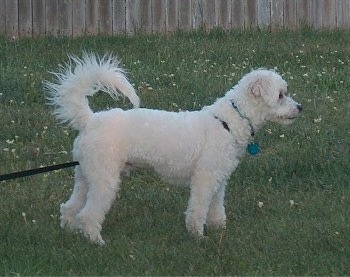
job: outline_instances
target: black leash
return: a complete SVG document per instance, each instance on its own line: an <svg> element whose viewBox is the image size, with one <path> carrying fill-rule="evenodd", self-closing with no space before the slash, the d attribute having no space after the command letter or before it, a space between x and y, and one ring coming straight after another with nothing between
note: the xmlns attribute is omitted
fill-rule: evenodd
<svg viewBox="0 0 350 277"><path fill-rule="evenodd" d="M3 175L0 175L0 181L2 181L19 178L29 176L52 171L62 169L79 165L79 162L77 161L73 161L75 162L71 162L55 165L49 166L33 169L17 172L12 173Z"/></svg>

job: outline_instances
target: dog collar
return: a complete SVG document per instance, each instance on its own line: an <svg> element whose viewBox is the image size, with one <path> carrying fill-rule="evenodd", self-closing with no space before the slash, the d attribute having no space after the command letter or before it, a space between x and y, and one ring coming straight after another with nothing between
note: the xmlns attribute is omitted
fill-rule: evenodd
<svg viewBox="0 0 350 277"><path fill-rule="evenodd" d="M242 118L247 120L251 130L251 136L254 137L255 133L254 128L249 118L243 115L238 108L234 102L231 102L231 103L233 107L240 116Z"/></svg>
<svg viewBox="0 0 350 277"><path fill-rule="evenodd" d="M229 132L230 132L230 129L227 123L224 121L220 119L216 116L214 116L215 118L216 119L220 121L224 128L225 129Z"/></svg>
<svg viewBox="0 0 350 277"><path fill-rule="evenodd" d="M247 145L246 151L251 155L254 156L260 153L260 148L259 144L252 141ZM225 129L229 132L230 132L230 129L227 123L224 121L220 119L216 116L215 117L214 115L215 119L219 120L224 128ZM254 134L254 132L252 135L253 138Z"/></svg>
<svg viewBox="0 0 350 277"><path fill-rule="evenodd" d="M251 141L247 146L246 150L250 155L254 156L260 153L260 148L259 144L254 142L255 141ZM247 120L251 130L251 135L253 139L255 134L254 128L249 118L243 115L238 108L234 102L231 102L231 103L233 107L240 116L242 119L246 119Z"/></svg>

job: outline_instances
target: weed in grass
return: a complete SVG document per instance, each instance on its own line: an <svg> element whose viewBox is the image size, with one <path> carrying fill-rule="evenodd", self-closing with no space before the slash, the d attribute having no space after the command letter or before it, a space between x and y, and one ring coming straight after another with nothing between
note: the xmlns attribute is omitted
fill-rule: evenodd
<svg viewBox="0 0 350 277"><path fill-rule="evenodd" d="M244 32L180 33L169 36L158 35L127 37L99 37L71 39L27 39L12 41L0 37L0 117L3 123L0 135L0 174L25 169L69 161L71 145L76 133L57 124L54 120L42 90L42 80L51 78L49 72L67 59L67 53L80 54L83 49L101 54L111 51L117 53L139 93L144 107L171 110L194 110L210 104L252 68L275 68L288 81L290 93L304 106L304 115L291 127L266 126L256 137L263 152L255 158L246 157L231 178L227 191L226 205L228 220L227 230L221 232L209 231L207 239L199 242L189 237L182 221L188 195L188 189L169 186L149 172L139 171L123 183L119 198L108 215L104 227L104 236L111 239L105 248L88 244L82 236L61 231L59 224L59 204L66 200L72 188L72 169L5 182L0 185L0 257L0 275L257 275L345 275L350 273L350 216L349 163L350 71L350 37L348 31L319 32L305 29L299 32ZM95 110L116 107L127 108L131 105L121 98L118 103L102 94L90 99Z"/></svg>

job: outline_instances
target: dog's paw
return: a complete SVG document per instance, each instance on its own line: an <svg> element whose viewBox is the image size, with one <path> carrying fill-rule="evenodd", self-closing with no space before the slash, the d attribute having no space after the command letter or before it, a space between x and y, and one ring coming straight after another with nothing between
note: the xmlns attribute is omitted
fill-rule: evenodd
<svg viewBox="0 0 350 277"><path fill-rule="evenodd" d="M97 244L101 246L105 245L105 242L102 237L99 231L93 230L90 228L84 228L86 229L81 228L80 231L89 241L95 244Z"/></svg>
<svg viewBox="0 0 350 277"><path fill-rule="evenodd" d="M198 238L200 239L204 237L204 224L199 224L193 220L189 219L186 219L186 228L187 230L193 237Z"/></svg>
<svg viewBox="0 0 350 277"><path fill-rule="evenodd" d="M210 219L208 218L207 222L207 226L212 229L226 229L226 218L214 219Z"/></svg>
<svg viewBox="0 0 350 277"><path fill-rule="evenodd" d="M75 214L68 209L65 208L63 204L61 206L61 210L60 225L63 230L65 228L70 230L73 231L78 229L78 224L76 219Z"/></svg>
<svg viewBox="0 0 350 277"><path fill-rule="evenodd" d="M60 227L63 229L67 229L71 231L74 231L78 229L78 226L76 221L75 218L73 218L61 216L60 219Z"/></svg>
<svg viewBox="0 0 350 277"><path fill-rule="evenodd" d="M103 246L105 245L105 241L103 240L101 235L99 234L89 234L87 235L86 235L92 243L99 244L97 245Z"/></svg>
<svg viewBox="0 0 350 277"><path fill-rule="evenodd" d="M96 221L92 221L90 217L81 213L77 215L77 219L79 223L79 228L85 237L89 239L92 243L95 243L101 245L105 245L105 243L100 233L102 228L100 224Z"/></svg>

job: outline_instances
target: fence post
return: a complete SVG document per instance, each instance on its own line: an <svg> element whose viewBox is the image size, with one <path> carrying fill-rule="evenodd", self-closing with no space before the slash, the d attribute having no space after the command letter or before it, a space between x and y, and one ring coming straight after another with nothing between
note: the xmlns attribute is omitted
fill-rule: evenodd
<svg viewBox="0 0 350 277"><path fill-rule="evenodd" d="M269 0L262 0L258 1L257 14L258 12L258 24L259 28L261 28L266 29L270 27L271 21L271 1Z"/></svg>
<svg viewBox="0 0 350 277"><path fill-rule="evenodd" d="M46 35L46 26L45 19L46 21L45 6L45 0L35 0L37 1L32 1L33 13L33 37L41 37Z"/></svg>
<svg viewBox="0 0 350 277"><path fill-rule="evenodd" d="M18 23L19 27L19 37L32 37L32 1L30 0L23 0L18 2L19 6L18 7L18 15L19 19Z"/></svg>
<svg viewBox="0 0 350 277"><path fill-rule="evenodd" d="M246 1L242 0L232 0L232 28L242 30L244 29L244 2Z"/></svg>
<svg viewBox="0 0 350 277"><path fill-rule="evenodd" d="M85 9L85 0L73 0L72 10L73 8L72 17L72 31L73 37L81 36L81 35L85 34L86 29L85 28L86 24L85 17L86 16Z"/></svg>
<svg viewBox="0 0 350 277"><path fill-rule="evenodd" d="M5 1L6 11L5 21L6 31L6 35L13 38L18 38L19 33L18 32L18 1L11 0L7 0Z"/></svg>
<svg viewBox="0 0 350 277"><path fill-rule="evenodd" d="M113 34L125 34L126 32L126 0L113 0Z"/></svg>

